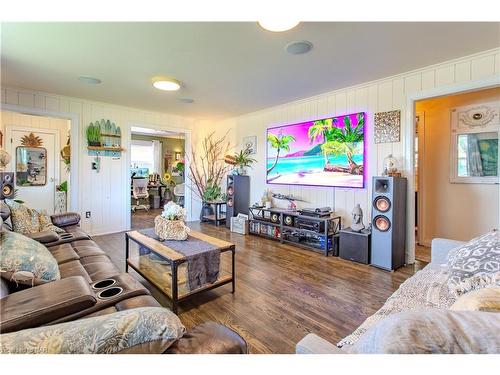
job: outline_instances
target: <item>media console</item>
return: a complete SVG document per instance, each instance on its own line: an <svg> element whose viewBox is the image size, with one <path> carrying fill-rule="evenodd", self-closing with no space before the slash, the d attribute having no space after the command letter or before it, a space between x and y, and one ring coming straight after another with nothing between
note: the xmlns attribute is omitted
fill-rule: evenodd
<svg viewBox="0 0 500 375"><path fill-rule="evenodd" d="M339 247L339 232L341 228L341 216L335 216L332 211L327 215L320 217L309 216L300 214L300 212L274 208L269 209L257 207L249 207L249 233L278 241L295 245L307 249L322 252L326 257L330 252L333 255L338 255Z"/></svg>

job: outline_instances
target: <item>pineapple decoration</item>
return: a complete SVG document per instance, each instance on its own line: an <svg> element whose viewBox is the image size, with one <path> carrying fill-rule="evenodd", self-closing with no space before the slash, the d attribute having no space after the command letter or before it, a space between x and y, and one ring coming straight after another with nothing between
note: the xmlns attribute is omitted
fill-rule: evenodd
<svg viewBox="0 0 500 375"><path fill-rule="evenodd" d="M41 147L43 143L43 140L39 137L34 135L36 134L32 133L28 134L30 135L26 135L21 138L21 144L22 146L31 147Z"/></svg>

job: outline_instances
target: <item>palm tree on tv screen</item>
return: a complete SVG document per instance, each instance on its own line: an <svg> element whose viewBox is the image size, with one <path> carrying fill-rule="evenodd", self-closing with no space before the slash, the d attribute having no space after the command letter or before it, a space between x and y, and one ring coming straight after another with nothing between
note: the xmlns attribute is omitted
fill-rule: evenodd
<svg viewBox="0 0 500 375"><path fill-rule="evenodd" d="M290 151L289 143L296 140L294 136L290 135L284 135L280 133L278 136L271 133L268 134L268 141L271 147L277 150L276 158L272 166L267 170L267 175L275 168L277 164L279 159L279 155L281 150Z"/></svg>
<svg viewBox="0 0 500 375"><path fill-rule="evenodd" d="M320 147L325 154L333 154L337 156L342 155L346 155L351 173L359 173L361 170L353 158L354 154L361 153L361 144L364 139L364 134L363 130L364 122L364 117L362 113L358 113L357 118L357 123L353 128L351 121L350 116L344 116L344 128L332 127L328 136L328 140Z"/></svg>
<svg viewBox="0 0 500 375"><path fill-rule="evenodd" d="M327 137L330 130L332 126L332 118L328 119L314 121L313 125L308 129L308 137L312 145L315 140L320 139L322 140L323 144L327 141ZM323 151L324 161L325 166L329 164L327 153Z"/></svg>

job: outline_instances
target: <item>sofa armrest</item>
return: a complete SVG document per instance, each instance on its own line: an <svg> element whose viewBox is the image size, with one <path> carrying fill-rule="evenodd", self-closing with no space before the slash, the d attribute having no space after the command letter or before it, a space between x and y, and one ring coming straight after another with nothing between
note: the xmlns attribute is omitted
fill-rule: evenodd
<svg viewBox="0 0 500 375"><path fill-rule="evenodd" d="M171 345L165 353L168 354L247 354L247 345L244 339L238 334L226 326L213 322L208 322L195 327Z"/></svg>
<svg viewBox="0 0 500 375"><path fill-rule="evenodd" d="M13 293L1 299L0 308L0 333L13 332L18 330L40 326L54 321L60 318L90 307L97 303L95 295L87 281L81 276L73 276Z"/></svg>
<svg viewBox="0 0 500 375"><path fill-rule="evenodd" d="M296 354L346 354L344 351L333 344L322 338L314 334L308 334L300 341L296 345Z"/></svg>
<svg viewBox="0 0 500 375"><path fill-rule="evenodd" d="M73 225L78 225L80 221L81 218L79 214L74 212L68 212L64 213L51 215L51 220L53 224L57 226L62 228L63 227Z"/></svg>
<svg viewBox="0 0 500 375"><path fill-rule="evenodd" d="M57 241L61 238L60 237L56 232L48 230L49 231L45 231L34 233L25 234L26 236L35 240L43 244L51 243Z"/></svg>
<svg viewBox="0 0 500 375"><path fill-rule="evenodd" d="M465 242L461 241L439 238L433 238L431 245L431 262L435 264L442 264L446 263L449 251L461 245L465 244Z"/></svg>

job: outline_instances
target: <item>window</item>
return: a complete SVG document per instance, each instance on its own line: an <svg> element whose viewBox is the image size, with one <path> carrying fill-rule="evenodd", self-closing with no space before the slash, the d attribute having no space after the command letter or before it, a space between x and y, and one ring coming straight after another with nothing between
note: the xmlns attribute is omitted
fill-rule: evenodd
<svg viewBox="0 0 500 375"><path fill-rule="evenodd" d="M148 141L132 140L131 145L131 168L147 168L148 171L153 169L154 163L154 151L152 142Z"/></svg>

